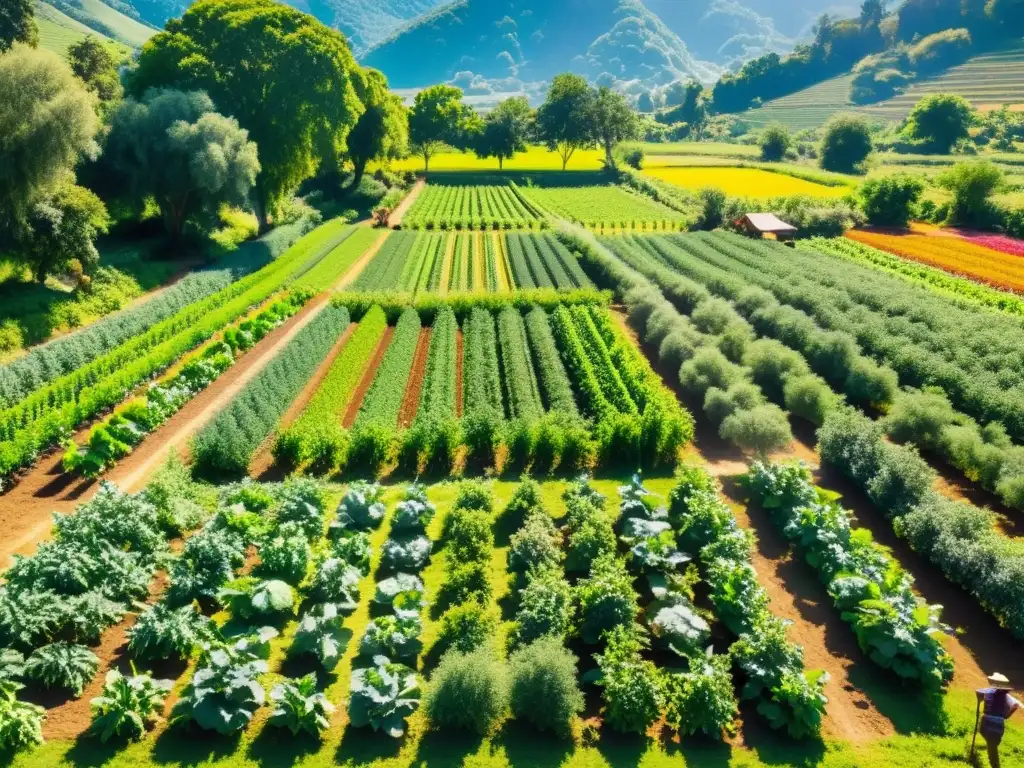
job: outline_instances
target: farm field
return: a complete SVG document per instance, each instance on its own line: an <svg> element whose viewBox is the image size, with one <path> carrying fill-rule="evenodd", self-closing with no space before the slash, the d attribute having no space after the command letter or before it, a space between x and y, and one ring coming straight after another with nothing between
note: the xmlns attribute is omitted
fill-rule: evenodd
<svg viewBox="0 0 1024 768"><path fill-rule="evenodd" d="M481 172L514 171L562 171L562 161L557 152L550 151L540 146L531 146L527 151L505 161L499 170L497 159L489 158L479 158L471 152L447 152L433 155L430 160L429 172L471 171ZM576 151L567 163L566 171L596 171L602 168L603 151L595 149L582 149ZM385 166L395 172L406 171L425 172L423 157L411 156L405 159L392 161ZM371 164L370 171L377 167Z"/></svg>
<svg viewBox="0 0 1024 768"><path fill-rule="evenodd" d="M753 168L653 166L648 165L642 172L646 175L694 191L703 187L716 187L723 190L727 195L755 198L765 198L798 195L827 198L843 196L850 193L850 187L842 185L828 186L809 181L781 172L774 172Z"/></svg>
<svg viewBox="0 0 1024 768"><path fill-rule="evenodd" d="M989 248L962 238L919 234L893 235L852 229L846 236L851 240L987 284L1000 289L1016 292L1024 291L1024 263L1018 255Z"/></svg>
<svg viewBox="0 0 1024 768"><path fill-rule="evenodd" d="M516 188L498 179L498 183L477 185L470 182L429 183L402 220L402 227L408 229L502 229L539 227L541 218L538 211L518 194Z"/></svg>
<svg viewBox="0 0 1024 768"><path fill-rule="evenodd" d="M551 233L464 231L443 233L399 231L390 235L376 256L354 283L353 290L369 292L395 290L417 295L427 294L446 295L454 293L507 291L516 289L551 288L562 290L592 287L592 283L580 268L575 258Z"/></svg>
<svg viewBox="0 0 1024 768"><path fill-rule="evenodd" d="M554 180L545 180L543 184L520 187L520 191L526 198L550 213L588 227L597 228L619 228L648 227L664 229L677 229L680 225L684 215L650 199L628 191L621 187L608 185L600 186L579 185L567 186L554 186Z"/></svg>
<svg viewBox="0 0 1024 768"><path fill-rule="evenodd" d="M100 39L110 40L77 20L68 16L52 6L38 1L35 5L40 47L62 56L66 54L69 47L91 34Z"/></svg>

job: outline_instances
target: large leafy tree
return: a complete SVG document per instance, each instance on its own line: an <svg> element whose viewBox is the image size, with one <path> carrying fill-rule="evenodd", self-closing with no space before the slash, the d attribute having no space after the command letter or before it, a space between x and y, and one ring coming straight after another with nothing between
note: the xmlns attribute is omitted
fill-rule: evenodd
<svg viewBox="0 0 1024 768"><path fill-rule="evenodd" d="M366 92L363 98L366 109L350 132L348 138L348 156L353 165L353 177L351 183L353 189L359 185L369 161L398 157L407 147L409 130L407 112L399 96L388 91L386 78L377 70L367 69L366 74Z"/></svg>
<svg viewBox="0 0 1024 768"><path fill-rule="evenodd" d="M961 96L954 94L931 94L921 99L908 116L904 130L907 136L913 141L920 142L923 151L947 155L957 143L969 137L969 130L977 117L977 113L969 102Z"/></svg>
<svg viewBox="0 0 1024 768"><path fill-rule="evenodd" d="M285 197L315 172L325 152L325 143L331 143L339 156L344 153L346 138L365 108L357 93L364 88L365 73L356 63L343 36L306 14L273 0L198 0L181 18L168 22L166 31L153 37L144 47L129 87L136 98L153 86L207 91L221 113L235 118L259 147L261 169L254 189L254 202L261 229L266 231L271 216Z"/></svg>
<svg viewBox="0 0 1024 768"><path fill-rule="evenodd" d="M445 145L464 147L479 128L479 118L462 102L463 94L461 88L445 85L436 85L419 92L409 113L409 140L417 154L424 158L425 170L429 171L430 158Z"/></svg>
<svg viewBox="0 0 1024 768"><path fill-rule="evenodd" d="M97 149L94 139L98 126L94 97L56 54L17 44L0 59L0 139L0 247L26 262L40 281L50 272L67 266L70 259L78 259L84 267L97 259L93 241L97 232L105 227L105 212L96 199L74 185L74 167L83 157L94 156Z"/></svg>
<svg viewBox="0 0 1024 768"><path fill-rule="evenodd" d="M820 164L823 169L841 173L855 173L860 171L873 148L870 128L866 120L858 116L847 114L840 114L832 118L825 126L820 149Z"/></svg>
<svg viewBox="0 0 1024 768"><path fill-rule="evenodd" d="M21 42L33 47L38 46L38 31L34 16L34 5L33 0L4 0L0 5L0 53L9 50L15 42Z"/></svg>
<svg viewBox="0 0 1024 768"><path fill-rule="evenodd" d="M489 113L484 121L483 128L476 142L475 152L481 157L496 157L501 170L504 160L513 158L517 153L526 152L533 126L533 114L526 97L512 97L501 102Z"/></svg>
<svg viewBox="0 0 1024 768"><path fill-rule="evenodd" d="M67 57L72 70L103 103L119 100L123 93L118 70L118 64L109 47L90 35L69 47Z"/></svg>
<svg viewBox="0 0 1024 768"><path fill-rule="evenodd" d="M614 149L620 143L637 137L639 130L638 117L629 104L623 94L602 86L594 97L592 110L593 134L605 151L605 162L607 167L611 168L615 167Z"/></svg>
<svg viewBox="0 0 1024 768"><path fill-rule="evenodd" d="M179 241L186 221L190 219L203 223L212 221L222 203L243 204L260 170L256 146L235 120L216 113L213 103L205 93L154 89L142 101L126 100L113 116L105 147L105 163L117 171L122 180L125 193L136 198L152 197L157 203L172 241Z"/></svg>
<svg viewBox="0 0 1024 768"><path fill-rule="evenodd" d="M556 76L552 82L545 101L537 111L537 128L539 137L550 150L557 152L562 160L562 170L566 169L568 162L576 150L592 146L596 140L593 131L593 109L595 93L581 76L565 73Z"/></svg>

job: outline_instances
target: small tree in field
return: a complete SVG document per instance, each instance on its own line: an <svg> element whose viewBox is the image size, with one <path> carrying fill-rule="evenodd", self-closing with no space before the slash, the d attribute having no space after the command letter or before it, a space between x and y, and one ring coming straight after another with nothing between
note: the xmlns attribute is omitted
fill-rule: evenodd
<svg viewBox="0 0 1024 768"><path fill-rule="evenodd" d="M566 169L568 162L576 150L592 146L595 142L592 115L595 94L584 78L574 74L564 73L556 76L552 82L546 100L537 111L537 126L539 137L551 151L557 152L562 160L562 171Z"/></svg>
<svg viewBox="0 0 1024 768"><path fill-rule="evenodd" d="M518 153L526 151L533 127L533 114L526 97L513 97L499 103L495 109L489 113L484 121L482 130L476 140L474 151L481 158L493 157L498 159L499 169L503 169L503 160L512 158Z"/></svg>
<svg viewBox="0 0 1024 768"><path fill-rule="evenodd" d="M966 162L959 163L939 176L937 180L938 185L950 191L953 197L947 222L956 225L986 226L993 216L992 204L989 199L990 195L996 191L1002 182L1004 173L991 162Z"/></svg>
<svg viewBox="0 0 1024 768"><path fill-rule="evenodd" d="M969 129L976 119L977 113L968 101L961 96L953 94L932 94L921 99L912 110L906 121L904 132L909 139L921 143L921 148L926 152L940 154L948 154L956 144L969 137Z"/></svg>
<svg viewBox="0 0 1024 768"><path fill-rule="evenodd" d="M615 168L614 150L620 142L636 138L639 131L639 123L637 115L630 106L623 94L602 86L598 91L593 103L593 134L605 151L605 163L608 168Z"/></svg>
<svg viewBox="0 0 1024 768"><path fill-rule="evenodd" d="M855 173L861 171L864 163L872 151L872 143L870 127L865 119L851 115L838 115L830 120L826 126L820 150L820 164L823 169L841 173Z"/></svg>
<svg viewBox="0 0 1024 768"><path fill-rule="evenodd" d="M408 116L409 130L409 139L416 153L424 158L424 170L429 171L430 158L446 144L458 147L466 144L466 137L473 134L478 118L462 101L463 93L461 89L446 85L435 85L418 93Z"/></svg>
<svg viewBox="0 0 1024 768"><path fill-rule="evenodd" d="M906 227L914 213L918 202L924 190L924 184L920 178L906 174L895 174L884 178L870 179L860 186L859 193L862 207L869 223L877 226Z"/></svg>
<svg viewBox="0 0 1024 768"><path fill-rule="evenodd" d="M766 127L761 137L760 143L761 155L762 160L773 162L781 161L785 156L791 145L791 137L788 129L780 123L773 123Z"/></svg>

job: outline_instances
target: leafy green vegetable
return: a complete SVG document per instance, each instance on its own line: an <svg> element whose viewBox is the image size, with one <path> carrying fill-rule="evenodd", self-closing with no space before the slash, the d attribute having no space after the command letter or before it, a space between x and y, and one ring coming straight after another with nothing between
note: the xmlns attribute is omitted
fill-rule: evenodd
<svg viewBox="0 0 1024 768"><path fill-rule="evenodd" d="M25 677L36 680L47 688L58 687L70 690L76 697L80 696L85 687L95 675L99 666L99 659L86 646L57 642L39 648L30 655L25 666Z"/></svg>
<svg viewBox="0 0 1024 768"><path fill-rule="evenodd" d="M392 663L387 657L377 656L373 660L375 666L356 670L352 673L348 711L353 727L362 727L369 725L375 730L382 730L394 739L404 735L405 721L418 707L420 702L420 689L417 675L413 670L403 665Z"/></svg>
<svg viewBox="0 0 1024 768"><path fill-rule="evenodd" d="M144 735L147 727L160 719L165 697L174 685L172 680L155 680L146 674L127 677L117 670L112 668L107 674L101 694L90 701L93 717L89 732L100 737L102 742L106 742L112 738L138 740Z"/></svg>
<svg viewBox="0 0 1024 768"><path fill-rule="evenodd" d="M291 653L296 655L311 654L316 656L325 669L331 670L339 662L351 632L344 627L344 617L333 603L327 603L315 607L305 614L299 622L291 649Z"/></svg>
<svg viewBox="0 0 1024 768"><path fill-rule="evenodd" d="M270 693L270 698L275 706L268 723L276 727L286 728L294 735L305 732L318 738L330 725L330 717L336 709L325 695L316 690L317 681L315 673L311 673L299 679L276 684Z"/></svg>

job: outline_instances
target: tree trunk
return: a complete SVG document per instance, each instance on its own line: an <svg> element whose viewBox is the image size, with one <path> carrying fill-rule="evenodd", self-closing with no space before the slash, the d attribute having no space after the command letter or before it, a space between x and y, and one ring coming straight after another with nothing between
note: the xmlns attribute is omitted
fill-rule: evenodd
<svg viewBox="0 0 1024 768"><path fill-rule="evenodd" d="M605 143L606 157L606 164L609 170L615 169L616 165L613 156L613 145L609 143Z"/></svg>
<svg viewBox="0 0 1024 768"><path fill-rule="evenodd" d="M499 155L498 159L499 161L499 171L503 170L503 158Z"/></svg>
<svg viewBox="0 0 1024 768"><path fill-rule="evenodd" d="M268 203L263 190L257 187L254 199L254 208L258 223L258 233L262 235L270 230L268 210Z"/></svg>
<svg viewBox="0 0 1024 768"><path fill-rule="evenodd" d="M366 166L366 162L362 161L354 163L354 164L352 181L346 191L354 191L359 185L365 173Z"/></svg>

